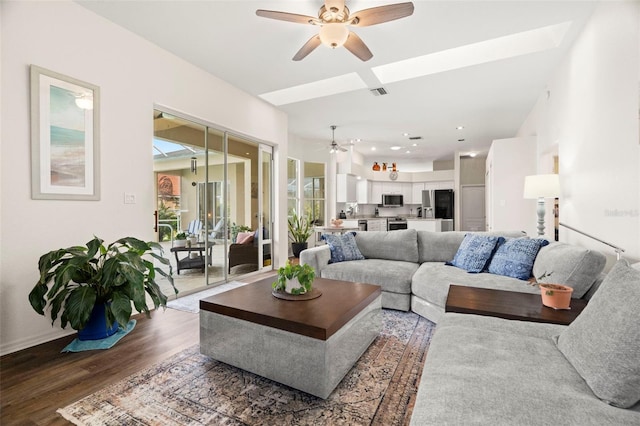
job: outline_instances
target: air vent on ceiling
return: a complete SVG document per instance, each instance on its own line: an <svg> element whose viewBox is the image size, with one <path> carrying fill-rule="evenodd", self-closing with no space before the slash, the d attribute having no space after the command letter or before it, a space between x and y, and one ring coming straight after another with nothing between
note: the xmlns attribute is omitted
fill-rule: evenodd
<svg viewBox="0 0 640 426"><path fill-rule="evenodd" d="M409 140L419 140L423 139L422 136L413 136L409 137Z"/></svg>
<svg viewBox="0 0 640 426"><path fill-rule="evenodd" d="M388 92L382 87L378 87L380 88L370 89L371 93L375 96L379 96L386 95Z"/></svg>

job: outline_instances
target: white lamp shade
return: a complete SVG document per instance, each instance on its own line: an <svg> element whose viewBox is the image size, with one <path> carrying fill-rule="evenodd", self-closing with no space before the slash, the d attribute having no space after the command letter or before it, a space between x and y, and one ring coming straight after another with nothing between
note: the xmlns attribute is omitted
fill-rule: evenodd
<svg viewBox="0 0 640 426"><path fill-rule="evenodd" d="M320 28L319 35L320 39L322 43L329 47L334 48L342 46L346 41L349 35L349 31L344 23L329 23L324 25Z"/></svg>
<svg viewBox="0 0 640 426"><path fill-rule="evenodd" d="M555 198L560 196L560 189L559 176L556 174L546 174L542 175L525 176L524 193L524 199L550 198Z"/></svg>

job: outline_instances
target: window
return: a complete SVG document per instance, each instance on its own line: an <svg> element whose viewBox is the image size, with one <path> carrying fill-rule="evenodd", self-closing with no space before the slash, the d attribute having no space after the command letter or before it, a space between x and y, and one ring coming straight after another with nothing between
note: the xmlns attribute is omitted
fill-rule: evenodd
<svg viewBox="0 0 640 426"><path fill-rule="evenodd" d="M325 171L324 163L312 163L304 162L304 213L310 215L314 225L322 227L325 223Z"/></svg>
<svg viewBox="0 0 640 426"><path fill-rule="evenodd" d="M289 215L294 211L299 213L300 200L299 187L299 161L294 159L289 158L287 161L287 196L288 202L287 211Z"/></svg>

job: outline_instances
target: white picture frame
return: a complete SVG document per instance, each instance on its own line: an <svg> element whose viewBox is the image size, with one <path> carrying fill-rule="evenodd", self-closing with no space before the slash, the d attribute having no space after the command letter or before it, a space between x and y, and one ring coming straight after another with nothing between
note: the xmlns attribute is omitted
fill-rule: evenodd
<svg viewBox="0 0 640 426"><path fill-rule="evenodd" d="M100 87L31 64L30 70L31 100L31 151L32 199L65 200L100 200L100 168L99 137Z"/></svg>

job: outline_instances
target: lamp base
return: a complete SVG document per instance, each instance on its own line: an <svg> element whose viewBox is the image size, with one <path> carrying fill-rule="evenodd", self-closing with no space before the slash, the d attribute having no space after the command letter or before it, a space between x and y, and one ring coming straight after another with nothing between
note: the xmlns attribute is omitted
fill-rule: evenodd
<svg viewBox="0 0 640 426"><path fill-rule="evenodd" d="M545 227L544 222L546 210L545 207L545 199L541 197L537 199L537 213L538 219L537 224L538 236L542 236L546 233L544 233Z"/></svg>

